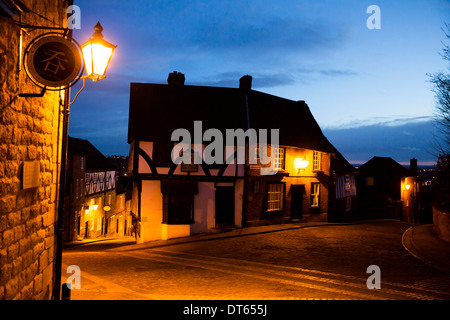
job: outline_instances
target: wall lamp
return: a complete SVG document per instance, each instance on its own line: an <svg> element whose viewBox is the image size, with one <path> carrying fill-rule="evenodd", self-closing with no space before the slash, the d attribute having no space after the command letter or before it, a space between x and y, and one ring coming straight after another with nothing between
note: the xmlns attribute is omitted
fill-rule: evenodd
<svg viewBox="0 0 450 320"><path fill-rule="evenodd" d="M306 170L309 164L309 161L305 159L301 158L296 158L294 161L294 170L295 168L298 172L299 175L301 171Z"/></svg>

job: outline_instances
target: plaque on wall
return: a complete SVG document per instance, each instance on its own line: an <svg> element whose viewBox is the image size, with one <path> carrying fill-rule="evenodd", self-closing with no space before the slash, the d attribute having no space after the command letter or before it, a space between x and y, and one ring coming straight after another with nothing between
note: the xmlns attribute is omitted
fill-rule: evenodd
<svg viewBox="0 0 450 320"><path fill-rule="evenodd" d="M22 189L28 189L32 188L39 187L40 183L40 162L38 161L25 161L24 163L23 161L22 183Z"/></svg>

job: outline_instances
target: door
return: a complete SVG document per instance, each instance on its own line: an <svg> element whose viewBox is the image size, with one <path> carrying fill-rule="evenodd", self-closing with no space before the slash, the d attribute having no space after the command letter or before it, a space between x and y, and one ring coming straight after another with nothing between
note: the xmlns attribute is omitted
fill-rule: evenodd
<svg viewBox="0 0 450 320"><path fill-rule="evenodd" d="M87 239L88 237L89 223L89 221L86 221L85 224L85 237L83 238Z"/></svg>
<svg viewBox="0 0 450 320"><path fill-rule="evenodd" d="M291 215L291 219L302 219L303 217L303 199L305 192L305 186L303 185L291 185L291 208L290 213Z"/></svg>
<svg viewBox="0 0 450 320"><path fill-rule="evenodd" d="M221 186L216 188L216 224L230 226L234 226L234 186Z"/></svg>

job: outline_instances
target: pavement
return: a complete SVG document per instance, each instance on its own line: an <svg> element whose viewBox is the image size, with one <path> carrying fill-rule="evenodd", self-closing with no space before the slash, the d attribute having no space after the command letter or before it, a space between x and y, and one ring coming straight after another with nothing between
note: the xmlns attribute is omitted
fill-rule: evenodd
<svg viewBox="0 0 450 320"><path fill-rule="evenodd" d="M355 224L374 223L388 221L398 221L400 220L382 219L343 223L313 222L301 222L273 225L248 227L241 229L235 229L227 231L200 234L187 237L164 240L159 240L138 244L128 244L133 242L133 237L87 239L66 243L64 248L82 245L86 245L102 241L115 242L121 245L107 250L120 252L140 250L150 248L169 246L186 243L245 236L295 229ZM429 224L421 225L417 224L412 226L404 232L402 239L402 243L404 247L408 252L428 265L450 274L450 243L446 242L437 236L433 229L433 225Z"/></svg>
<svg viewBox="0 0 450 320"><path fill-rule="evenodd" d="M411 227L404 232L402 239L403 247L415 257L421 260L428 265L450 274L450 243L447 242L438 237L433 228L433 224L427 224L423 225L416 225Z"/></svg>
<svg viewBox="0 0 450 320"><path fill-rule="evenodd" d="M88 239L66 243L64 247L85 246L89 246L100 242L104 242L101 248L107 251L123 252L140 250L152 248L176 245L186 243L202 241L211 241L218 239L247 236L257 234L276 232L287 230L307 228L325 228L329 226L375 223L390 221L402 222L398 220L381 219L379 220L374 220L344 223L310 222L302 222L274 225L251 227L220 232L201 234L183 238L155 241L139 244L134 243L134 237L106 238ZM421 260L426 264L450 274L450 244L440 239L433 231L433 225L424 225L414 224L404 232L402 239L402 243L405 249L415 257ZM83 278L83 286L82 290L75 290L69 299L76 300L160 300L160 298L138 293L124 287L108 281L103 278L99 278L92 275L84 273ZM62 279L63 284L67 279ZM91 247L96 250L96 246ZM64 264L63 267L68 268Z"/></svg>

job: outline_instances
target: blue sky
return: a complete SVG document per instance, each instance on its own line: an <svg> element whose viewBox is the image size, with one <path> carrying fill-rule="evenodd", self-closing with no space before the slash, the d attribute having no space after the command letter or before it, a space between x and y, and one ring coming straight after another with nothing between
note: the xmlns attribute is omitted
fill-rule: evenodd
<svg viewBox="0 0 450 320"><path fill-rule="evenodd" d="M435 100L427 73L449 70L439 54L445 37L442 30L445 22L450 22L450 0L395 1L373 0L259 1L212 0L198 1L163 1L75 0L81 11L81 29L74 32L75 39L82 44L93 34L93 27L99 20L104 28L104 39L118 45L105 80L93 83L89 80L71 109L70 136L88 139L105 155L128 154L127 133L130 82L166 83L168 73L176 70L185 74L186 84L237 87L240 77L246 74L253 75L253 89L294 100L305 100L326 136L350 162L364 162L375 156L389 156L404 164L414 157L421 163L434 162L432 144L434 129L432 119ZM367 29L366 21L371 15L365 12L370 5L378 5L381 13L381 29ZM72 97L79 90L79 83L72 90Z"/></svg>

